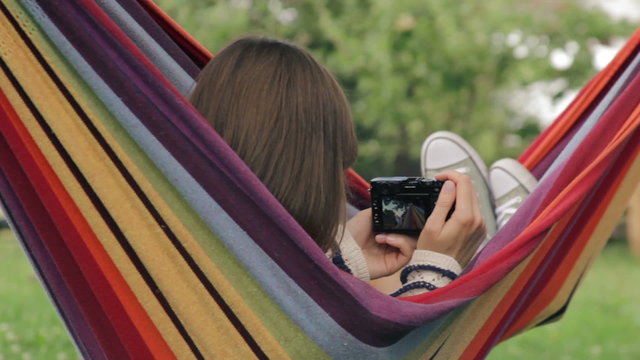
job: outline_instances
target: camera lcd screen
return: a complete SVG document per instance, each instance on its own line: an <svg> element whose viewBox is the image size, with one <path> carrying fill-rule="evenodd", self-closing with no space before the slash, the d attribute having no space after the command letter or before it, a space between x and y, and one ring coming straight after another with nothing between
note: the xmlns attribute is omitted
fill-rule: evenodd
<svg viewBox="0 0 640 360"><path fill-rule="evenodd" d="M383 196L381 199L381 204L383 215L383 228L388 231L395 230L419 230L423 228L427 217L430 213L431 209L427 203L427 199L412 197L397 197Z"/></svg>

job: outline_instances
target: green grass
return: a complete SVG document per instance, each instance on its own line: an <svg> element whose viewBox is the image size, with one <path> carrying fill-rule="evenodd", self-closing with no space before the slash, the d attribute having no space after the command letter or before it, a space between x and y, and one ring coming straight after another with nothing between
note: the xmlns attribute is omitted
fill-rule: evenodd
<svg viewBox="0 0 640 360"><path fill-rule="evenodd" d="M640 260L630 257L625 242L616 242L609 245L598 259L582 284L563 319L559 322L533 329L501 344L490 354L489 359L640 359L640 342L636 339L640 334L640 282ZM0 231L0 360L21 359L76 359L78 355L55 311L33 272L22 250L9 231Z"/></svg>
<svg viewBox="0 0 640 360"><path fill-rule="evenodd" d="M490 359L640 359L640 288L640 260L631 256L625 243L618 241L607 246L588 273L586 278L579 288L564 317L558 322L532 329L523 334L508 340L492 351Z"/></svg>
<svg viewBox="0 0 640 360"><path fill-rule="evenodd" d="M7 230L1 230L0 235L0 360L18 359L22 360L37 359L51 359L56 360L77 359L78 355L60 319L34 273L24 253L11 233Z"/></svg>

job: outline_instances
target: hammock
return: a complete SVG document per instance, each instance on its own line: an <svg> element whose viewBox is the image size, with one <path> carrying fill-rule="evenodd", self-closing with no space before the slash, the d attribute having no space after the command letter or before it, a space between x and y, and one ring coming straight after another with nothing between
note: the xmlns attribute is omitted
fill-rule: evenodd
<svg viewBox="0 0 640 360"><path fill-rule="evenodd" d="M83 357L96 359L157 358L470 358L486 356L494 345L520 332L560 317L584 273L606 242L640 176L638 120L640 33L635 33L611 64L588 83L573 103L519 159L541 180L539 186L505 228L499 231L466 273L447 287L406 299L391 298L334 267L310 238L184 98L198 70L211 56L148 0L3 0L0 4L0 192L5 212ZM366 183L353 172L348 173L358 203L366 204Z"/></svg>

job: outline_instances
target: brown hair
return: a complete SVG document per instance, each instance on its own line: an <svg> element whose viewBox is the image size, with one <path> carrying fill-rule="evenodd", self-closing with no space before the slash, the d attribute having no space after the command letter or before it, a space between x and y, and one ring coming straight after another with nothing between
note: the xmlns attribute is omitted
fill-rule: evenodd
<svg viewBox="0 0 640 360"><path fill-rule="evenodd" d="M346 198L344 172L355 160L357 153L357 143L348 103L341 88L332 75L307 52L296 46L276 40L254 37L248 37L234 41L215 56L205 67L200 74L190 100L195 106L262 181L272 193L325 252L334 245L339 226L344 223Z"/></svg>

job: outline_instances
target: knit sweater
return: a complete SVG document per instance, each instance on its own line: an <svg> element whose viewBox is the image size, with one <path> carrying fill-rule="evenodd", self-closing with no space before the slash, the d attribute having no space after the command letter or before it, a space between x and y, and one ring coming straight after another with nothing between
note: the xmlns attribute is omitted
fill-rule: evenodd
<svg viewBox="0 0 640 360"><path fill-rule="evenodd" d="M395 296L408 296L421 294L447 285L461 273L462 269L455 259L447 255L427 250L415 250L410 261L402 270L401 277L402 287L390 295ZM371 281L366 260L361 249L349 232L345 230L342 238L339 242L339 251L327 254L336 266L345 271L366 282Z"/></svg>

